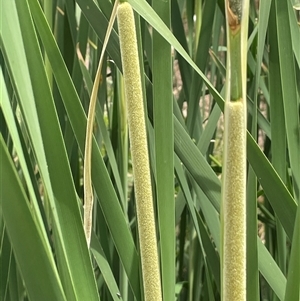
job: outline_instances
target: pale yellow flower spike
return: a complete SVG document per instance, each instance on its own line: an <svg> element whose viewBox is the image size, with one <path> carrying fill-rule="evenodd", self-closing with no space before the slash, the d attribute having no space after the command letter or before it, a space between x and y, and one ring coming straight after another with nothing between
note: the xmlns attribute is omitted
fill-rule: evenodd
<svg viewBox="0 0 300 301"><path fill-rule="evenodd" d="M222 281L222 301L228 301L235 300L246 301L246 207L246 187L246 134L246 127L243 101L239 100L232 102L225 102L226 123L225 144L224 165L226 168L223 173L223 196L222 211L223 243L222 245L223 251L222 266L223 264Z"/></svg>
<svg viewBox="0 0 300 301"><path fill-rule="evenodd" d="M127 2L119 4L117 15L119 31L121 53L126 97L132 160L135 186L136 206L140 247L145 301L158 301L162 300L160 277L155 226L153 204L148 153L142 89L140 74L139 60L133 10Z"/></svg>
<svg viewBox="0 0 300 301"><path fill-rule="evenodd" d="M221 301L246 301L246 222L246 115L246 84L248 21L249 0L225 0L227 27L227 58L225 107L224 116L225 120L224 135L224 153L223 162L222 185L221 226L222 233L221 256Z"/></svg>

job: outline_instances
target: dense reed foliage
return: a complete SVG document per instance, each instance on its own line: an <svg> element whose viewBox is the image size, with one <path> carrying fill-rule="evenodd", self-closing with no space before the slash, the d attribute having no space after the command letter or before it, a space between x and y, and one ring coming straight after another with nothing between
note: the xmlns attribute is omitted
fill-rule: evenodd
<svg viewBox="0 0 300 301"><path fill-rule="evenodd" d="M0 300L138 300L144 300L140 250L130 139L128 133L125 93L117 22L115 22L106 51L100 81L92 146L91 164L94 195L93 221L90 248L87 247L83 225L83 163L88 108L104 39L114 2L109 0L36 0L12 1L0 0L0 271ZM135 21L145 115L150 169L163 300L221 300L220 256L221 252L220 218L223 147L223 117L227 54L225 9L224 0L151 0L128 0L135 12ZM247 53L247 204L246 227L247 253L246 286L247 300L267 300L298 301L300 292L299 236L300 224L298 205L300 198L300 98L300 32L297 0L250 1Z"/></svg>

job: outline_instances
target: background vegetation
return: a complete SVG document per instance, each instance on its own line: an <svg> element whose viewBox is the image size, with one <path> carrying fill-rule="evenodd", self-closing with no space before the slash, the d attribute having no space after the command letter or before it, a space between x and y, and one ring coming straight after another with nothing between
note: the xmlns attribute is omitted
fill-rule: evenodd
<svg viewBox="0 0 300 301"><path fill-rule="evenodd" d="M130 151L128 137L117 23L110 38L98 96L92 158L92 177L96 197L91 249L87 248L82 225L82 203L83 197L82 174L86 119L92 85L113 3L108 0L43 0L8 1L0 0L0 130L0 271L0 300L143 300L142 288ZM219 218L222 166L222 118L226 57L224 2L220 0L170 1L152 1L154 9L145 1L129 0L136 12L140 57L143 66L142 79L146 103L148 140L158 232L164 300L220 300L220 225ZM293 0L251 1L249 19L248 60L248 115L247 158L249 163L247 181L247 300L299 300L300 280L300 220L298 208L300 197L300 70L300 29Z"/></svg>

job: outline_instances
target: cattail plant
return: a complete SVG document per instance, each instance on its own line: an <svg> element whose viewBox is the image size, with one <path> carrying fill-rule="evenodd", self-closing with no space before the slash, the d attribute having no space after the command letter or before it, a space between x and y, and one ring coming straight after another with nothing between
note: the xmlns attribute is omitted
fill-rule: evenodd
<svg viewBox="0 0 300 301"><path fill-rule="evenodd" d="M225 301L240 300L238 301L246 300L246 69L248 20L249 0L225 0L227 27L227 63L225 108L224 151L224 157L222 181L222 205L221 212L222 234L221 268L222 274L222 300Z"/></svg>
<svg viewBox="0 0 300 301"><path fill-rule="evenodd" d="M160 277L157 249L156 235L151 184L147 143L143 98L139 60L133 10L128 2L124 2L119 4L117 15L119 31L121 54L125 87L125 92L127 104L127 110L129 127L129 131L135 188L136 206L141 257L144 292L146 301L157 301L162 300Z"/></svg>

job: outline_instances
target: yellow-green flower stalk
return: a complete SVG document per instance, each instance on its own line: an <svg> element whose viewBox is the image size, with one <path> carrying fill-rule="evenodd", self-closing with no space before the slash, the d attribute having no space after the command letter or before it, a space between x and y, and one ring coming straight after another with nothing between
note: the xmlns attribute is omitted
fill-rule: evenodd
<svg viewBox="0 0 300 301"><path fill-rule="evenodd" d="M125 2L119 4L117 15L119 31L121 53L127 105L127 110L129 129L129 135L131 147L131 152L135 185L136 206L140 248L145 301L158 301L162 300L160 277L155 226L153 203L149 164L143 99L137 42L133 11L129 3Z"/></svg>
<svg viewBox="0 0 300 301"><path fill-rule="evenodd" d="M225 104L224 155L222 181L222 197L221 216L222 234L221 269L222 273L221 277L222 297L222 301L230 301L235 300L246 301L246 71L248 19L249 0L225 0L227 27L227 64Z"/></svg>

